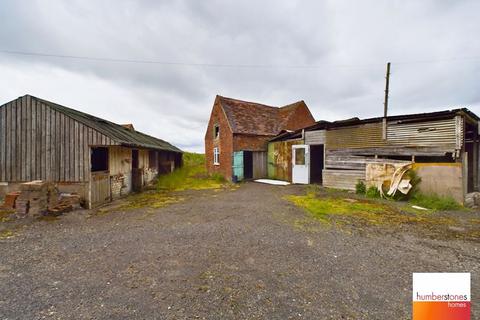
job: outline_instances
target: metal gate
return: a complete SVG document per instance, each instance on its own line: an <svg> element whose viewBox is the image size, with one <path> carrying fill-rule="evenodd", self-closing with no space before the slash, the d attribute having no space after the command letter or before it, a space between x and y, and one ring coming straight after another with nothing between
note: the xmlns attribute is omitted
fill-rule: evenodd
<svg viewBox="0 0 480 320"><path fill-rule="evenodd" d="M90 182L90 206L95 207L104 203L111 201L110 178L109 172L97 172L91 173Z"/></svg>

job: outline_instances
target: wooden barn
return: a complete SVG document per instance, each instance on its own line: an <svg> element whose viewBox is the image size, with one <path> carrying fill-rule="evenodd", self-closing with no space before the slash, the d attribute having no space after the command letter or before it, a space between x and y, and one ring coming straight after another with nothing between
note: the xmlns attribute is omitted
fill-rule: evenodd
<svg viewBox="0 0 480 320"><path fill-rule="evenodd" d="M422 179L420 187L424 192L450 196L463 203L466 194L480 190L479 145L479 117L467 109L459 109L427 113L393 116L365 119L354 118L346 120L330 122L322 121L294 132L281 134L269 142L269 177L291 181L295 183L319 183L327 187L354 190L357 182L369 180L369 169L377 169L381 166L411 165Z"/></svg>
<svg viewBox="0 0 480 320"><path fill-rule="evenodd" d="M16 190L19 183L37 180L54 182L60 192L77 192L89 207L94 207L134 191L139 191L159 174L170 172L182 164L182 151L166 141L147 135L135 130L132 125L121 125L54 103L30 95L26 95L0 106L0 197L7 192Z"/></svg>

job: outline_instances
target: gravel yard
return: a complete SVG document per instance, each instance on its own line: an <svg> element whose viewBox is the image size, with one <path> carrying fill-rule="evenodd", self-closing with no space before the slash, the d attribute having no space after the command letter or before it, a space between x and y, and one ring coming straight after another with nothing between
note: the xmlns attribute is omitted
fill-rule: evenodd
<svg viewBox="0 0 480 320"><path fill-rule="evenodd" d="M473 319L480 318L475 302L479 298L480 239L455 239L425 234L412 226L395 230L390 228L357 226L346 227L317 221L284 197L291 195L304 195L304 186L274 186L245 182L239 188L228 190L183 191L181 201L158 208L122 208L114 205L101 211L75 211L57 219L23 222L23 226L13 229L13 236L0 239L0 319L411 319L411 272L472 272ZM472 221L478 221L472 228L479 228L479 213L461 212Z"/></svg>

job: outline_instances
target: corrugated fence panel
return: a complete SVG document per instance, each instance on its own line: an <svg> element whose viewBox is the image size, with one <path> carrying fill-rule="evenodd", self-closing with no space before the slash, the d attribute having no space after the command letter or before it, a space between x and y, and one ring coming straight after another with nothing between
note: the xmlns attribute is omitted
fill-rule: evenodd
<svg viewBox="0 0 480 320"><path fill-rule="evenodd" d="M317 130L315 131L306 131L305 134L305 144L310 145L316 145L325 144L326 138L326 130Z"/></svg>
<svg viewBox="0 0 480 320"><path fill-rule="evenodd" d="M326 131L326 146L328 149L347 148L357 148L378 147L385 146L385 142L382 138L382 122L378 123L370 123L354 126L331 129Z"/></svg>
<svg viewBox="0 0 480 320"><path fill-rule="evenodd" d="M340 170L326 169L322 171L323 186L327 187L340 189L355 190L355 185L360 181L365 181L365 170Z"/></svg>
<svg viewBox="0 0 480 320"><path fill-rule="evenodd" d="M387 136L388 144L392 145L411 146L448 146L455 149L457 139L456 134L456 123L455 118L440 120L411 123L388 123L387 128Z"/></svg>

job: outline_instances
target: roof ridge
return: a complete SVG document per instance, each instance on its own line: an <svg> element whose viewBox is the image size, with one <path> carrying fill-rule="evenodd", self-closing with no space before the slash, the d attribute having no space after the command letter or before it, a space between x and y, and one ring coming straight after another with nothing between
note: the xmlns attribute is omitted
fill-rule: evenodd
<svg viewBox="0 0 480 320"><path fill-rule="evenodd" d="M266 107L274 109L280 109L280 108L276 106L272 106L261 103L254 102L250 101L242 100L234 98L226 97L220 95L216 95L221 99L230 100L235 102L246 103L253 105L258 106Z"/></svg>

